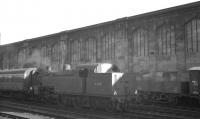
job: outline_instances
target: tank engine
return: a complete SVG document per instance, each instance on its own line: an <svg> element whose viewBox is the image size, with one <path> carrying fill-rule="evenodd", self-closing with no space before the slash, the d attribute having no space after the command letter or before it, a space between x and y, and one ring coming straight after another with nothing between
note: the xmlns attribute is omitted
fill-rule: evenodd
<svg viewBox="0 0 200 119"><path fill-rule="evenodd" d="M61 72L50 72L42 74L41 78L42 84L41 91L40 89L41 96L47 100L51 99L52 101L62 103L66 105L70 105L74 106L78 108L82 107L103 108L110 108L110 106L115 106L111 103L114 98L112 97L118 94L117 93L113 87L113 86L122 75L123 73L117 72L120 70L115 65L107 63L96 63L92 64L86 64L78 65L75 70L69 70Z"/></svg>

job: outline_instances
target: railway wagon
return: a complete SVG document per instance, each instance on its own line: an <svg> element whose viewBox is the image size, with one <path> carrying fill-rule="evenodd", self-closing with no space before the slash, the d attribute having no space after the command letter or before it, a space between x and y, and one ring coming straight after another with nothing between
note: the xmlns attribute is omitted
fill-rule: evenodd
<svg viewBox="0 0 200 119"><path fill-rule="evenodd" d="M121 78L115 85L116 86L118 90L120 86L123 90L123 95L126 96L126 100L128 100L129 104L137 102L142 103L161 103L174 104L199 105L200 103L200 95L199 97L200 89L199 83L200 77L200 67L193 67L189 69L188 69L186 73L187 75L188 73L188 79L183 81L182 80L178 80L177 73L178 72L159 72L139 73L125 73Z"/></svg>
<svg viewBox="0 0 200 119"><path fill-rule="evenodd" d="M188 88L188 92L193 95L199 95L200 93L200 67L193 67L189 69L190 73L189 72L190 81L190 85L189 83L190 86Z"/></svg>
<svg viewBox="0 0 200 119"><path fill-rule="evenodd" d="M176 97L182 94L181 83L182 82L177 79L177 75L176 72L150 72L148 73L125 73L122 78L122 81L117 84L117 85L126 87L125 88L126 90L125 96L126 95L131 98L131 100L137 101L145 103L152 102L162 102L167 103L174 102L176 99Z"/></svg>
<svg viewBox="0 0 200 119"><path fill-rule="evenodd" d="M100 97L105 97L107 96L112 98L112 104L114 102L113 101L119 103L121 107L122 108L126 109L128 104L135 103L144 103L159 102L170 103L175 101L178 96L182 96L183 95L181 86L181 82L177 79L176 75L177 76L175 72L164 72L144 73L145 74L137 73L127 73L117 72L114 72L110 73L92 73L88 76L87 81L88 81L87 86L87 93L91 95L97 95ZM111 107L116 108L114 105Z"/></svg>
<svg viewBox="0 0 200 119"><path fill-rule="evenodd" d="M39 79L37 73L37 68L23 68L21 69L16 69L4 70L0 70L0 93L5 96L5 95L10 96L14 96L12 95L19 97L25 94L31 94L36 93L38 92L39 84Z"/></svg>

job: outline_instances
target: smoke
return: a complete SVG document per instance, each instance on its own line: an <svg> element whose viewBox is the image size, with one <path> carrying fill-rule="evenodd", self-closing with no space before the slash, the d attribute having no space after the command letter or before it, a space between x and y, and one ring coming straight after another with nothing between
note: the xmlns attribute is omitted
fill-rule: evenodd
<svg viewBox="0 0 200 119"><path fill-rule="evenodd" d="M39 50L35 49L29 54L27 59L25 59L25 61L23 65L23 67L40 67L45 69L50 66L51 66L51 61L49 57L46 57L42 56L42 55Z"/></svg>
<svg viewBox="0 0 200 119"><path fill-rule="evenodd" d="M24 47L20 48L19 45L13 45L5 46L4 50L0 51L0 55L2 53L2 59L3 69L22 68L39 67L44 69L51 68L51 69L56 71L63 70L64 60L64 52L61 52L65 50L64 49L60 49L59 43L55 48L56 48L54 53L51 52L53 51L49 48L41 47L43 48L32 48ZM1 56L0 59L1 61ZM1 63L0 65L1 67Z"/></svg>

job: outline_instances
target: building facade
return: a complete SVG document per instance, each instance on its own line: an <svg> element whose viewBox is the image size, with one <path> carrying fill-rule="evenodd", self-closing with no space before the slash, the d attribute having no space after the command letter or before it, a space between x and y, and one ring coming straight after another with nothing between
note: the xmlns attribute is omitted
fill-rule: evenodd
<svg viewBox="0 0 200 119"><path fill-rule="evenodd" d="M49 35L22 41L19 42L1 46L0 55L0 65L1 69L7 69L27 67L38 66L51 67L51 69L56 71L63 70L63 66L66 64L70 64L73 69L76 65L86 63L107 62L115 64L120 68L122 72L150 73L151 72L176 72L177 77L181 80L186 80L188 76L187 69L196 66L200 66L200 2L199 2L189 4L143 14L130 17L127 17L103 23L57 33Z"/></svg>

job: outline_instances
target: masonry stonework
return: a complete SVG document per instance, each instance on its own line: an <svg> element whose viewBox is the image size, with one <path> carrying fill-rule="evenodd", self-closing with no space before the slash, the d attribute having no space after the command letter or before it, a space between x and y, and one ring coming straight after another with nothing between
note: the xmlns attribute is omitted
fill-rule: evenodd
<svg viewBox="0 0 200 119"><path fill-rule="evenodd" d="M103 23L57 33L49 35L22 41L2 46L0 52L0 65L1 69L6 69L27 67L38 66L50 68L57 71L63 70L65 64L70 64L73 68L80 64L87 63L106 62L115 64L120 68L122 72L153 73L158 72L176 72L177 76L182 80L187 80L188 78L187 69L196 66L200 66L200 2L190 4L176 7L153 12L119 19Z"/></svg>

